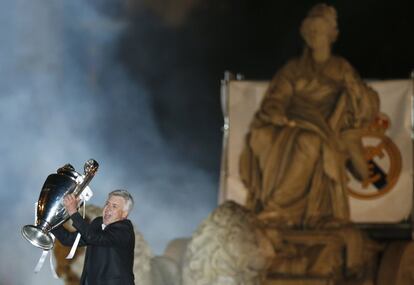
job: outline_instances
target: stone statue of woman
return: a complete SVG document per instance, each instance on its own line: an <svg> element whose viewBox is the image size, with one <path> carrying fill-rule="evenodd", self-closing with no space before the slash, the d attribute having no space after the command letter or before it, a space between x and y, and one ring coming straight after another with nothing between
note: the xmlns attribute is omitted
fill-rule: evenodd
<svg viewBox="0 0 414 285"><path fill-rule="evenodd" d="M343 58L332 54L331 48L338 35L336 10L332 7L321 3L311 9L302 23L300 31L305 43L303 54L299 57L291 60L276 73L252 122L240 160L240 172L243 181L249 191L246 205L256 213L263 221L276 227L301 228L321 228L341 225L349 223L349 208L346 190L347 179L346 168L357 178L361 180L369 178L368 167L364 157L360 131L369 125L379 111L379 102L378 95L362 81L348 61Z"/></svg>

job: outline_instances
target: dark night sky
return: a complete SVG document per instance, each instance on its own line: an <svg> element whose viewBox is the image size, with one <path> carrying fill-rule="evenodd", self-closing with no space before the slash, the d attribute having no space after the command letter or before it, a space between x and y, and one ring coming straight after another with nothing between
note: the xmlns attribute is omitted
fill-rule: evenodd
<svg viewBox="0 0 414 285"><path fill-rule="evenodd" d="M119 57L135 79L146 85L151 92L152 105L157 113L157 122L166 138L179 155L211 172L214 177L218 177L221 142L220 128L222 121L219 103L219 84L225 70L240 73L251 79L269 79L288 59L301 53L302 43L298 30L301 21L311 7L320 1L230 1L214 0L194 6L186 18L176 25L168 25L158 14L140 10L130 12L131 26L123 36L119 44ZM413 1L344 1L326 1L337 9L340 35L334 47L334 52L348 59L360 73L363 78L387 79L394 78L408 78L414 65L413 24Z"/></svg>

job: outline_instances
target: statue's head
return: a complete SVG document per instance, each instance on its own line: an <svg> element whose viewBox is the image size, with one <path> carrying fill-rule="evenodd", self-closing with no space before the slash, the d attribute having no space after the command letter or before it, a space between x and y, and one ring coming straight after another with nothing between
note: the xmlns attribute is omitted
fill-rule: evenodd
<svg viewBox="0 0 414 285"><path fill-rule="evenodd" d="M323 48L332 44L336 40L339 33L337 26L337 15L336 11L334 7L323 4L317 4L309 11L307 16L303 21L300 30L301 34L306 43L309 48L314 49Z"/></svg>

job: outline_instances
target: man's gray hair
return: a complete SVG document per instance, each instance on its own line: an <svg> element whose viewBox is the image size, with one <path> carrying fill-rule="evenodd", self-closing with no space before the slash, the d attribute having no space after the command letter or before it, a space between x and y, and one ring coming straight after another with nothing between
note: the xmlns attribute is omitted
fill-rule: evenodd
<svg viewBox="0 0 414 285"><path fill-rule="evenodd" d="M134 205L134 200L131 194L126 190L120 189L118 189L113 191L108 194L108 199L112 196L118 196L124 198L125 202L126 202L125 207L125 209L129 214L132 209Z"/></svg>

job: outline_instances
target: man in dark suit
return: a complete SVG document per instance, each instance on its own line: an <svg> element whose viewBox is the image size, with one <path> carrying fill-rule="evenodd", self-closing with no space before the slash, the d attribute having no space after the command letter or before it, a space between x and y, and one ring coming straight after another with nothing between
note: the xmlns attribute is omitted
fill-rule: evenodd
<svg viewBox="0 0 414 285"><path fill-rule="evenodd" d="M81 278L80 285L134 285L134 278L133 269L134 257L135 235L132 223L127 219L128 215L132 208L134 203L132 196L125 190L116 190L109 193L106 203L103 210L103 216L95 219L89 224L82 217L77 210L79 201L73 194L67 195L64 199L64 205L70 217L77 232L69 232L62 225L51 231L64 246L72 246L76 238L78 232L81 236L79 243L80 246L87 246L84 266Z"/></svg>

